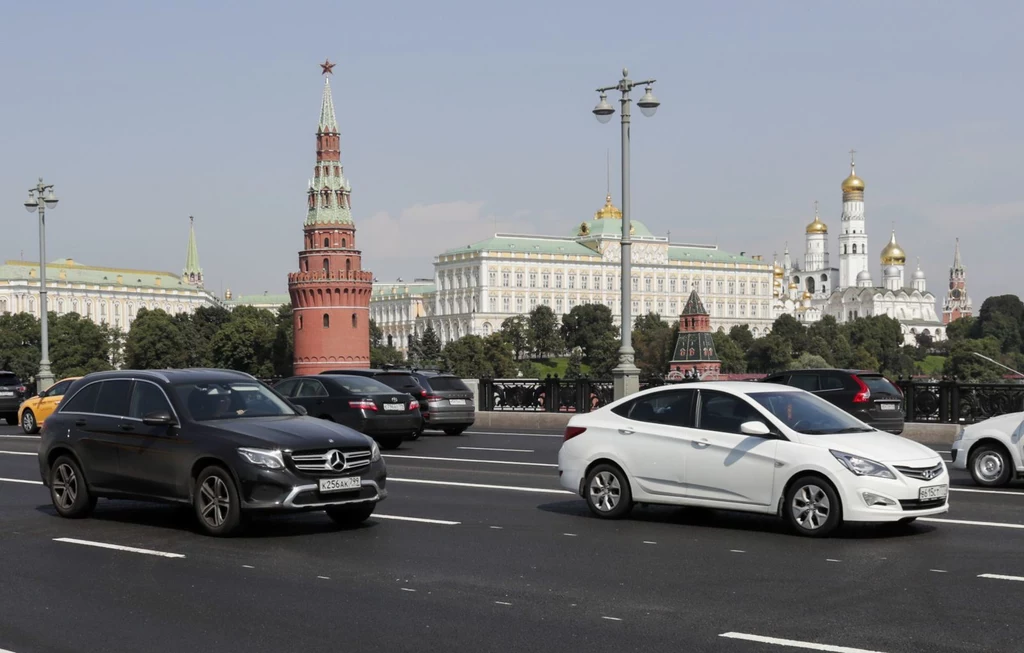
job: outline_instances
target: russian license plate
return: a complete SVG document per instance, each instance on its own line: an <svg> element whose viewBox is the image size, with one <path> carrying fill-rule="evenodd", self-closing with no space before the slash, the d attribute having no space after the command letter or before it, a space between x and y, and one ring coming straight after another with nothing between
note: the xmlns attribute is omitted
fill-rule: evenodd
<svg viewBox="0 0 1024 653"><path fill-rule="evenodd" d="M948 494L948 485L938 485L936 486L921 487L919 491L919 499L922 501L928 501L946 498Z"/></svg>
<svg viewBox="0 0 1024 653"><path fill-rule="evenodd" d="M884 411L894 411L898 409L898 404L890 403L883 403L879 405L880 409Z"/></svg>
<svg viewBox="0 0 1024 653"><path fill-rule="evenodd" d="M397 403L399 404L389 403L385 403L383 406L385 411L405 411L405 404Z"/></svg>
<svg viewBox="0 0 1024 653"><path fill-rule="evenodd" d="M14 396L14 392L12 391L0 391L0 396L5 397L12 397Z"/></svg>
<svg viewBox="0 0 1024 653"><path fill-rule="evenodd" d="M361 488L361 477L344 477L342 478L325 478L319 479L319 492L333 492L351 490L357 490Z"/></svg>
<svg viewBox="0 0 1024 653"><path fill-rule="evenodd" d="M466 402L467 403L465 399L450 399L449 401L451 405L466 405Z"/></svg>

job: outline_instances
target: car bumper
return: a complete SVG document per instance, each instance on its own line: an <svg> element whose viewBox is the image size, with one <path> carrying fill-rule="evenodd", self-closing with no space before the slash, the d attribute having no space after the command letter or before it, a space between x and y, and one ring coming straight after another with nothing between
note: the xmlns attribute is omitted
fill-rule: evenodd
<svg viewBox="0 0 1024 653"><path fill-rule="evenodd" d="M327 507L375 503L387 498L386 479L386 465L382 459L371 464L359 474L360 489L323 493L319 492L318 476L296 472L290 469L278 470L269 470L253 467L242 468L239 479L244 510L294 512L322 509Z"/></svg>
<svg viewBox="0 0 1024 653"><path fill-rule="evenodd" d="M899 474L897 480L862 477L844 480L844 485L840 488L843 520L853 522L895 522L906 518L924 517L946 513L949 509L948 494L950 479L948 473L944 472L940 476L928 481L906 478ZM946 485L947 495L939 500L920 501L920 488ZM888 502L888 505L870 505L877 503L879 498Z"/></svg>
<svg viewBox="0 0 1024 653"><path fill-rule="evenodd" d="M424 426L434 425L436 426L449 425L472 425L475 421L475 410L472 406L468 408L450 409L451 408L433 409L424 414Z"/></svg>
<svg viewBox="0 0 1024 653"><path fill-rule="evenodd" d="M24 398L15 396L13 397L0 397L0 413L15 413L19 411L21 405L24 401Z"/></svg>
<svg viewBox="0 0 1024 653"><path fill-rule="evenodd" d="M954 442L950 453L952 461L951 466L953 469L964 470L968 469L967 468L968 447L962 439Z"/></svg>
<svg viewBox="0 0 1024 653"><path fill-rule="evenodd" d="M367 435L372 435L410 433L416 431L421 427L423 420L419 412L400 415L385 415L369 418L362 422L357 429Z"/></svg>

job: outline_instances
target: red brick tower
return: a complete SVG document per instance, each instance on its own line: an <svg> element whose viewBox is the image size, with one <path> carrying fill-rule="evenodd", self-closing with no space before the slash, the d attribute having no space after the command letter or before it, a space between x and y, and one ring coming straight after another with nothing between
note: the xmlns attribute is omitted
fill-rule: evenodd
<svg viewBox="0 0 1024 653"><path fill-rule="evenodd" d="M314 175L308 190L308 211L304 226L304 247L299 253L299 272L289 274L288 281L293 310L294 338L294 374L313 374L329 369L369 366L369 306L373 274L361 269L361 253L356 247L350 201L351 187L340 163L340 139L329 81L326 77L316 138L317 154ZM324 74L332 74L333 65L328 61L321 65Z"/></svg>
<svg viewBox="0 0 1024 653"><path fill-rule="evenodd" d="M711 331L710 318L696 290L692 290L680 317L678 333L674 355L670 363L669 379L676 380L696 375L703 379L713 379L718 377L720 371L721 363L717 356Z"/></svg>

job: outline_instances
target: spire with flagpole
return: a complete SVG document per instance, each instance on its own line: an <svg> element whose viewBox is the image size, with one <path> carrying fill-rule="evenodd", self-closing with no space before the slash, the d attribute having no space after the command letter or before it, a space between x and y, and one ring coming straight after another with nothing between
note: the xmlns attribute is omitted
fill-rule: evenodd
<svg viewBox="0 0 1024 653"><path fill-rule="evenodd" d="M186 283L201 287L203 284L203 273L199 262L199 258L194 226L194 216L189 216L190 226L185 268L183 270L182 280Z"/></svg>

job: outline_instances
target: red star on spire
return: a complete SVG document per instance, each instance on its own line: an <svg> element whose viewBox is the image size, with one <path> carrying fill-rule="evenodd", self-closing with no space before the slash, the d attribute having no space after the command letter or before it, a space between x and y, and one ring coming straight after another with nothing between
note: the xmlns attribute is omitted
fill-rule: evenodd
<svg viewBox="0 0 1024 653"><path fill-rule="evenodd" d="M322 69L322 74L333 74L333 68L336 64L330 62L329 59L325 59L325 62L320 65Z"/></svg>

